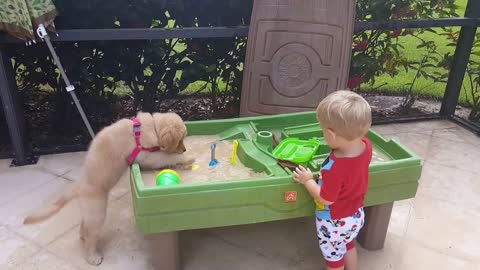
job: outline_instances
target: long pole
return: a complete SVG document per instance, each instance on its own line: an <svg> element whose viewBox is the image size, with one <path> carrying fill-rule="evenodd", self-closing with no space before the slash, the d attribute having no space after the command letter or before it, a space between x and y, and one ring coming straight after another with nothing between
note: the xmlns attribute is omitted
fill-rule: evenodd
<svg viewBox="0 0 480 270"><path fill-rule="evenodd" d="M40 24L37 30L37 34L43 39L45 40L47 45L56 65L60 71L62 77L66 85L66 89L70 94L75 104L90 135L94 139L95 135L91 126L76 95L74 90L75 88L70 82L66 74L58 56L55 51L51 42L50 37L42 24Z"/></svg>

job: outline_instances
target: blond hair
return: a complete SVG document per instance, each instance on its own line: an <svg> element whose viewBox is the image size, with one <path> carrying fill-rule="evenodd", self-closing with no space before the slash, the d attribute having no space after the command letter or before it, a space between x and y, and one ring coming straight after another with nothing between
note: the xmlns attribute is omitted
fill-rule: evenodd
<svg viewBox="0 0 480 270"><path fill-rule="evenodd" d="M353 140L364 136L368 131L371 126L371 109L367 101L361 96L351 91L345 90L338 90L329 95L321 101L317 108L317 117L319 122L323 129L332 129L337 134L348 140Z"/></svg>

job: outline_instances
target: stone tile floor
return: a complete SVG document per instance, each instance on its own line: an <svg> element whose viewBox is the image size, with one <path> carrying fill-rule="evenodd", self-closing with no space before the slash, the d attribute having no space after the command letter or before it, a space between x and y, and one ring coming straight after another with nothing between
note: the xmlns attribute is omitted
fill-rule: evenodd
<svg viewBox="0 0 480 270"><path fill-rule="evenodd" d="M480 269L480 138L448 121L430 121L424 122L378 126L373 127L386 137L396 139L408 146L424 160L424 168L416 198L395 203L385 247L382 251L370 252L359 248L360 269L366 270L465 269ZM154 250L149 250L144 237L135 230L128 179L125 175L113 191L101 245L105 253L104 261L100 267L89 266L83 261L80 241L78 237L78 220L75 201L70 204L56 216L43 224L32 226L22 226L21 222L25 214L53 197L70 183L79 179L84 153L71 153L58 155L43 156L36 165L9 169L10 160L0 160L0 269L154 269L151 258L156 255ZM183 232L180 237L184 270L287 269L321 269L323 264L314 236L312 219L299 219L278 222Z"/></svg>

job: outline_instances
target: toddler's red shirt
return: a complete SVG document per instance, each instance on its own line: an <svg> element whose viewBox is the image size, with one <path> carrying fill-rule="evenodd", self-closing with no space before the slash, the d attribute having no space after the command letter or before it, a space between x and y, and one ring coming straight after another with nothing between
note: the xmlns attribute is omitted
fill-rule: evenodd
<svg viewBox="0 0 480 270"><path fill-rule="evenodd" d="M332 150L329 156L324 162L321 169L321 174L322 178L317 181L321 188L320 195L323 199L334 203L329 206L325 206L318 202L316 202L317 205L316 216L321 219L335 220L351 216L355 214L359 208L363 206L366 193L368 189L369 167L372 157L372 146L370 140L365 137L361 139L366 145L364 152L359 156L352 158L336 158Z"/></svg>

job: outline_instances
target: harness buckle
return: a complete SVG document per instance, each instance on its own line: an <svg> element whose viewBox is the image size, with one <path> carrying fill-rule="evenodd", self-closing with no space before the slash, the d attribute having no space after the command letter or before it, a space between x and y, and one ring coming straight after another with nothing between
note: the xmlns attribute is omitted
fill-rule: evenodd
<svg viewBox="0 0 480 270"><path fill-rule="evenodd" d="M133 131L135 139L136 144L135 148L127 159L128 164L131 165L135 160L138 155L141 151L145 151L152 152L159 151L160 149L161 148L157 147L146 148L142 146L140 141L141 131L141 124L137 118L136 117L132 119L133 123Z"/></svg>
<svg viewBox="0 0 480 270"><path fill-rule="evenodd" d="M140 126L133 126L133 132L135 137L140 137L141 133L140 129L141 130Z"/></svg>
<svg viewBox="0 0 480 270"><path fill-rule="evenodd" d="M141 129L141 123L137 120L139 119L136 118L132 119L133 123L133 132L135 137L140 137L141 133L140 131Z"/></svg>

